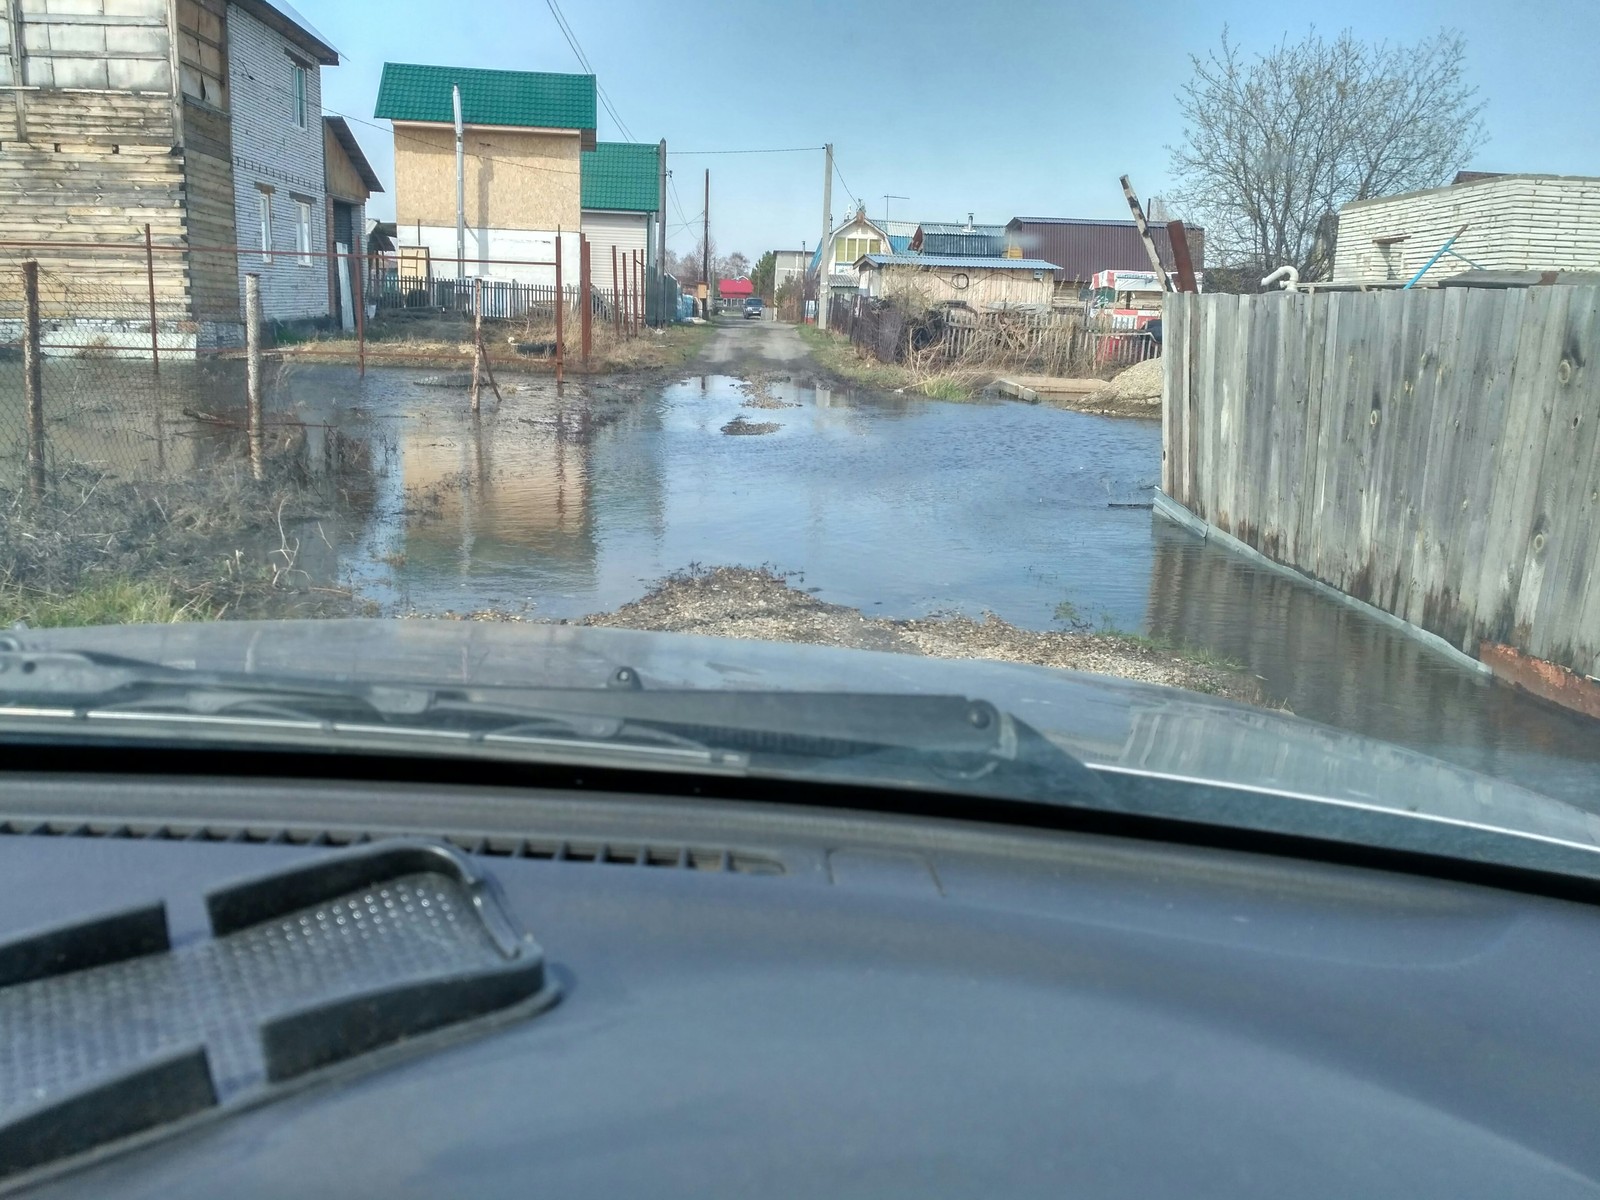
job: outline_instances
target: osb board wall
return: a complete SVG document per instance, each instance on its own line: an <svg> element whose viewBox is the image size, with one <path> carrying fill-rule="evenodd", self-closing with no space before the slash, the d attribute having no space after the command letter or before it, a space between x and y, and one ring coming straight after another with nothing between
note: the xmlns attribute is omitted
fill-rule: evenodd
<svg viewBox="0 0 1600 1200"><path fill-rule="evenodd" d="M1553 286L1514 290L1452 288L1364 293L1168 296L1165 301L1162 487L1170 497L1258 551L1477 654L1482 642L1501 644L1584 675L1600 674L1600 287Z"/></svg>
<svg viewBox="0 0 1600 1200"><path fill-rule="evenodd" d="M465 214L467 225L480 229L577 230L581 222L580 141L578 134L527 133L501 130L468 130L465 142ZM395 195L398 224L454 225L456 220L456 167L453 129L395 123Z"/></svg>
<svg viewBox="0 0 1600 1200"><path fill-rule="evenodd" d="M323 131L324 143L324 160L328 195L350 203L364 203L369 194L366 185L351 163L349 158L339 141L324 123ZM453 147L452 143L452 181L453 177ZM452 192L452 223L454 201Z"/></svg>

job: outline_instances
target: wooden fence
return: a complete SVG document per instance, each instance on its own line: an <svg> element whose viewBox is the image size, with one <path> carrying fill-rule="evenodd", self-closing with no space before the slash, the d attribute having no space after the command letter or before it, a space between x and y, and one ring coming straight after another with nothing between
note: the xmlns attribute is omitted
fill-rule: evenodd
<svg viewBox="0 0 1600 1200"><path fill-rule="evenodd" d="M1040 313L1014 309L913 320L895 306L856 295L845 301L836 297L830 308L830 326L882 361L897 362L914 353L941 360L1032 368L1051 374L1067 375L1128 366L1159 355L1160 347L1148 332L1108 331L1087 321L1082 313Z"/></svg>
<svg viewBox="0 0 1600 1200"><path fill-rule="evenodd" d="M1488 661L1524 655L1571 669L1558 686L1593 687L1580 677L1600 675L1600 288L1561 286L1513 290L1452 288L1366 293L1168 296L1164 320L1163 490L1189 510L1269 557L1417 625Z"/></svg>

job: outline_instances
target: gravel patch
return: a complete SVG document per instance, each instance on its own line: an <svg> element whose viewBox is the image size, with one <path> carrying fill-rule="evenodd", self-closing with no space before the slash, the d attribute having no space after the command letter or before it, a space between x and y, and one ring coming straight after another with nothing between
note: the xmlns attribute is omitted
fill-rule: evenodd
<svg viewBox="0 0 1600 1200"><path fill-rule="evenodd" d="M1120 635L1029 631L990 615L981 620L958 616L898 620L866 617L857 609L822 602L767 570L724 567L707 570L693 569L668 576L643 597L612 612L590 615L575 623L585 625L790 642L956 658L991 659L1071 669L1184 688L1255 703L1264 701L1259 680L1243 672L1195 662L1178 652Z"/></svg>

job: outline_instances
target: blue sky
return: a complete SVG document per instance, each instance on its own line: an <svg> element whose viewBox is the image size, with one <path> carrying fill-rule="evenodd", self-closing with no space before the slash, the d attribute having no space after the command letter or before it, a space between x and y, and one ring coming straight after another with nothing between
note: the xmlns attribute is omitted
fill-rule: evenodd
<svg viewBox="0 0 1600 1200"><path fill-rule="evenodd" d="M1125 216L1117 178L1126 171L1144 197L1170 188L1167 149L1182 133L1173 96L1188 70L1188 55L1214 46L1225 23L1246 49L1261 49L1314 23L1329 35L1346 26L1370 40L1413 41L1449 25L1467 36L1471 78L1487 101L1488 141L1471 166L1494 170L1600 175L1600 89L1593 86L1593 49L1600 40L1600 4L1593 0L1545 0L1526 7L1501 0L1372 0L1284 5L1163 0L1116 4L1063 0L812 0L696 0L564 0L560 7L619 116L639 142L667 138L675 188L669 207L669 245L685 250L697 237L705 168L711 168L711 229L721 251L815 246L821 227L822 152L701 155L698 151L836 145L833 215L842 220L856 195L881 217L887 192L910 198L888 202L895 218L1004 222L1015 215ZM392 181L392 143L371 115L384 60L550 71L582 70L543 0L296 0L300 9L343 53L344 65L324 72L323 107L370 123L352 126L386 186ZM599 138L624 140L613 119L601 110ZM371 215L392 216L392 196L374 197Z"/></svg>

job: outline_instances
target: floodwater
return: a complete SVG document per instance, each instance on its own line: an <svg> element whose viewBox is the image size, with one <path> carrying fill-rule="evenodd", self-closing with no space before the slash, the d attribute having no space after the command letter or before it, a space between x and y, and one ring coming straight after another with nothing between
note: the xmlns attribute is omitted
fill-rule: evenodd
<svg viewBox="0 0 1600 1200"><path fill-rule="evenodd" d="M987 612L1032 629L1109 628L1149 634L1237 659L1263 679L1269 697L1305 718L1391 740L1600 810L1600 737L1593 722L1490 682L1415 641L1279 573L1256 566L1154 517L1147 504L1159 476L1159 426L1003 401L960 404L774 382L759 406L739 379L711 374L650 388L636 383L568 384L560 396L549 380L504 380L517 390L472 416L465 388L424 386L428 371L297 368L276 378L272 409L361 446L364 501L359 518L329 513L293 526L302 570L353 587L387 613L465 613L492 607L544 619L577 617L632 601L663 575L690 565L770 565L824 600L891 617ZM186 444L216 448L216 436L189 429Z"/></svg>

